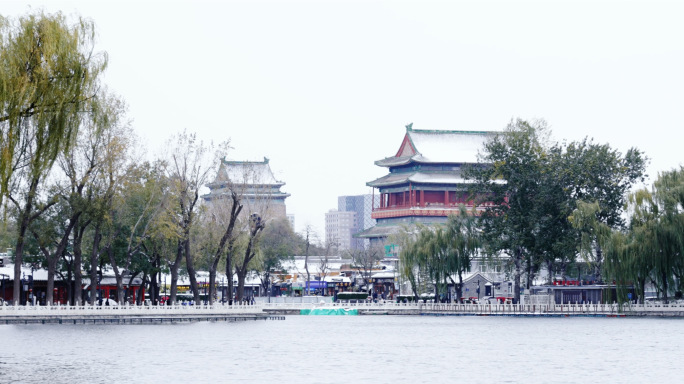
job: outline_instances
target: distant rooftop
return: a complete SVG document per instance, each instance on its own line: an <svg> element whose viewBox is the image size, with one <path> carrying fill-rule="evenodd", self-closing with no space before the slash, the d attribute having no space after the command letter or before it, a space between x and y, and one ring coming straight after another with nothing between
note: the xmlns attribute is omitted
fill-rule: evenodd
<svg viewBox="0 0 684 384"><path fill-rule="evenodd" d="M494 131L463 131L441 130L413 130L412 123L406 126L406 135L396 155L375 162L376 165L386 167L403 165L411 162L424 163L448 163L473 164L478 162L477 154L488 138L498 133Z"/></svg>
<svg viewBox="0 0 684 384"><path fill-rule="evenodd" d="M264 161L238 161L223 159L222 160L217 176L214 183L229 181L236 184L261 185L284 185L285 183L277 180L274 175L269 165L270 160L264 156Z"/></svg>

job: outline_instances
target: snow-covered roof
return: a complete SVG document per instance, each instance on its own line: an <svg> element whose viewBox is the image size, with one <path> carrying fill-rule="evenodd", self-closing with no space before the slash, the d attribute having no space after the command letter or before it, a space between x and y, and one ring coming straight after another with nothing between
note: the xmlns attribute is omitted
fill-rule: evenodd
<svg viewBox="0 0 684 384"><path fill-rule="evenodd" d="M485 131L453 131L431 130L415 130L409 124L403 143L395 156L386 158L375 162L378 166L395 166L407 164L411 162L426 163L463 163L473 164L478 163L478 152L489 137L493 136L497 132Z"/></svg>
<svg viewBox="0 0 684 384"><path fill-rule="evenodd" d="M263 161L231 161L224 159L221 163L216 179L214 183L224 182L229 181L235 184L254 185L284 185L284 183L276 179L269 165L269 159L265 157Z"/></svg>
<svg viewBox="0 0 684 384"><path fill-rule="evenodd" d="M484 145L488 132L451 131L422 131L412 130L407 133L417 152L421 154L422 162L448 162L477 163L477 156L478 152Z"/></svg>
<svg viewBox="0 0 684 384"><path fill-rule="evenodd" d="M325 276L324 281L326 282L345 283L351 283L351 279L349 277L336 275L337 276Z"/></svg>
<svg viewBox="0 0 684 384"><path fill-rule="evenodd" d="M383 271L381 272L375 273L371 275L371 278L385 278L383 279L390 278L394 278L398 276L398 274L394 271Z"/></svg>
<svg viewBox="0 0 684 384"><path fill-rule="evenodd" d="M21 265L21 274L23 275L18 278L33 276L33 281L47 281L48 274L46 269L32 270L29 266ZM14 264L6 264L5 266L0 268L0 279L14 280ZM55 275L55 280L60 280L59 275Z"/></svg>

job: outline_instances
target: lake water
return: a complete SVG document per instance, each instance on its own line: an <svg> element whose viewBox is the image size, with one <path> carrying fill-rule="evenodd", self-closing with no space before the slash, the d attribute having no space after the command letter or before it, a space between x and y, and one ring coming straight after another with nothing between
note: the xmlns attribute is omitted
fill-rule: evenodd
<svg viewBox="0 0 684 384"><path fill-rule="evenodd" d="M653 318L559 318L385 316L287 316L286 320L144 325L0 325L0 383L234 383L456 383L684 383L681 365L684 354L684 320Z"/></svg>

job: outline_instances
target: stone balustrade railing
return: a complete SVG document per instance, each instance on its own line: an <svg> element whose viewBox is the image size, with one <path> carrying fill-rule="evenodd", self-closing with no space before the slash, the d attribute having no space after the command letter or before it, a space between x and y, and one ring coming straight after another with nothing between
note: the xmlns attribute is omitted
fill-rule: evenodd
<svg viewBox="0 0 684 384"><path fill-rule="evenodd" d="M216 304L212 305L166 305L156 306L146 305L138 306L134 305L92 306L88 305L82 306L67 306L63 305L43 306L0 306L0 317L5 316L70 316L93 315L138 315L143 316L148 315L152 316L159 315L225 315L248 314L258 314L263 313L263 305L259 304L251 305L231 305Z"/></svg>

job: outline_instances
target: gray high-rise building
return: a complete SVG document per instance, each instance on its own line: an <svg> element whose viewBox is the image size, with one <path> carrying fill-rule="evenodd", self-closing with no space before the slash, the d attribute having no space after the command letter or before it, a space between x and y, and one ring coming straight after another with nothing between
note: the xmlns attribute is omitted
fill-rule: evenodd
<svg viewBox="0 0 684 384"><path fill-rule="evenodd" d="M360 249L364 247L366 240L358 238L353 238L353 235L364 230L372 227L376 224L376 220L371 218L371 214L373 210L374 200L372 194L364 194L366 195L346 196L338 196L338 211L343 212L355 212L355 221L351 233L352 238L349 242L352 249ZM379 207L379 201L375 201L375 208Z"/></svg>

